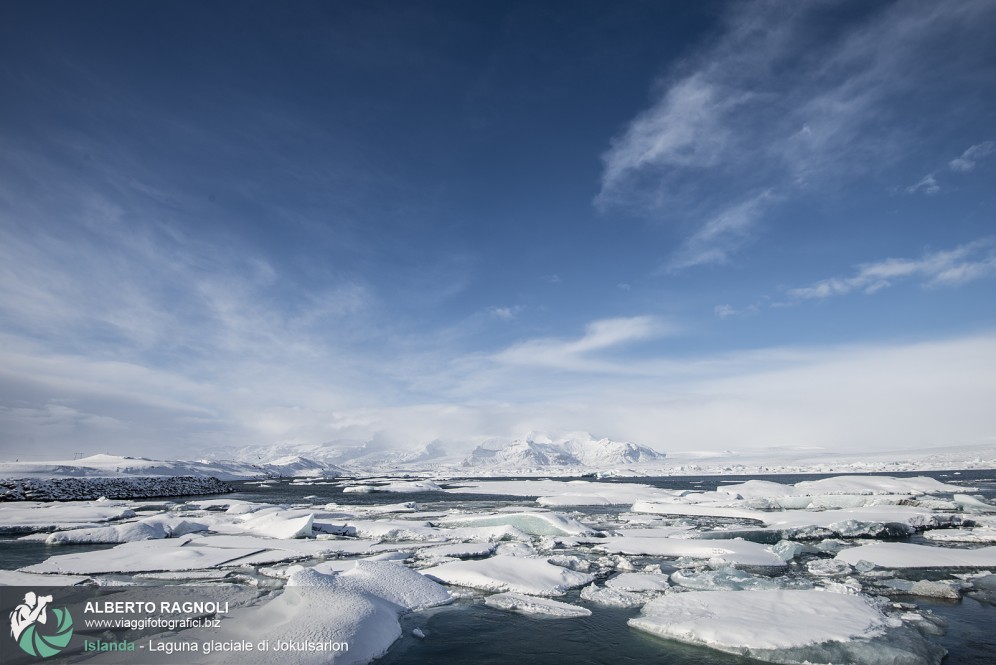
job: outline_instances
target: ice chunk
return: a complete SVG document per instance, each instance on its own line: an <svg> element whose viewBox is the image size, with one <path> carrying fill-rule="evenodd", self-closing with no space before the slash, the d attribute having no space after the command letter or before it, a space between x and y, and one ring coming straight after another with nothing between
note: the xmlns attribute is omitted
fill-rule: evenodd
<svg viewBox="0 0 996 665"><path fill-rule="evenodd" d="M92 582L91 578L84 576L50 575L45 575L13 570L0 570L0 586L21 586L26 587L49 586L72 586L88 582Z"/></svg>
<svg viewBox="0 0 996 665"><path fill-rule="evenodd" d="M918 580L914 581L896 579L884 580L878 585L900 594L956 600L960 598L962 585L958 582L946 581Z"/></svg>
<svg viewBox="0 0 996 665"><path fill-rule="evenodd" d="M925 532L923 535L925 539L936 542L958 542L981 543L996 543L996 528L990 527L980 527L976 528L954 529L940 529Z"/></svg>
<svg viewBox="0 0 996 665"><path fill-rule="evenodd" d="M985 547L976 549L958 549L937 547L905 543L873 543L843 550L837 554L837 559L855 565L860 561L868 561L878 566L890 568L933 568L956 567L977 567L996 566L996 546Z"/></svg>
<svg viewBox="0 0 996 665"><path fill-rule="evenodd" d="M135 522L120 523L110 526L60 531L49 534L43 540L48 544L119 543L175 537L207 530L208 526L202 523L165 517L152 517Z"/></svg>
<svg viewBox="0 0 996 665"><path fill-rule="evenodd" d="M521 612L527 614L537 614L557 618L571 618L591 615L591 611L585 608L549 599L512 592L505 592L488 596L485 600L485 604L490 607Z"/></svg>
<svg viewBox="0 0 996 665"><path fill-rule="evenodd" d="M807 570L811 575L823 577L850 575L853 571L852 565L837 559L817 559L807 562L806 566Z"/></svg>
<svg viewBox="0 0 996 665"><path fill-rule="evenodd" d="M136 517L136 513L126 503L104 501L42 502L25 501L13 503L3 503L0 509L0 533L26 533L40 531L49 531L79 527L94 527L105 522Z"/></svg>
<svg viewBox="0 0 996 665"><path fill-rule="evenodd" d="M609 539L593 548L610 553L674 557L689 557L703 559L720 564L738 564L754 566L784 567L786 562L769 547L752 542L738 539L728 540L692 540L688 539L623 537Z"/></svg>
<svg viewBox="0 0 996 665"><path fill-rule="evenodd" d="M420 572L445 583L497 592L510 591L542 596L562 596L568 589L582 586L589 583L594 579L592 575L569 570L552 564L543 559L497 555L488 559L450 562L423 570Z"/></svg>
<svg viewBox="0 0 996 665"><path fill-rule="evenodd" d="M816 590L764 590L760 591L715 591L666 595L648 603L639 616L629 620L631 626L665 638L712 647L719 650L777 663L838 663L934 665L940 663L944 650L929 643L911 629L895 628L882 613L862 596L828 593Z"/></svg>
<svg viewBox="0 0 996 665"><path fill-rule="evenodd" d="M424 609L448 603L453 599L447 589L432 580L400 563L364 560L355 562L351 568L335 575L325 575L306 568L301 572L293 574L288 581L288 586L325 586L337 592L347 592L351 591L372 593L408 611Z"/></svg>
<svg viewBox="0 0 996 665"><path fill-rule="evenodd" d="M493 543L455 543L424 548L420 549L417 553L418 558L432 558L439 557L466 558L483 557L490 556L495 550L497 546Z"/></svg>
<svg viewBox="0 0 996 665"><path fill-rule="evenodd" d="M959 505L962 509L981 512L996 512L996 506L991 505L981 500L971 496L963 494L954 494L953 497L954 502Z"/></svg>
<svg viewBox="0 0 996 665"><path fill-rule="evenodd" d="M648 600L648 595L644 593L631 592L608 588L601 588L592 584L583 588L580 594L581 598L590 602L605 606L627 608L644 606Z"/></svg>
<svg viewBox="0 0 996 665"><path fill-rule="evenodd" d="M478 527L505 525L513 527L527 534L540 536L563 535L580 535L591 534L592 531L577 521L557 513L538 512L521 512L499 513L487 515L458 515L442 519L437 522L443 525Z"/></svg>
<svg viewBox="0 0 996 665"><path fill-rule="evenodd" d="M799 587L800 583L792 582L784 577L769 577L756 575L730 567L724 567L710 571L687 571L683 570L672 573L671 578L672 583L684 588L702 591L717 590L765 590L785 588L791 584Z"/></svg>
<svg viewBox="0 0 996 665"><path fill-rule="evenodd" d="M663 574L647 573L622 573L606 581L605 586L609 588L622 591L637 592L652 592L663 591L669 587L668 576Z"/></svg>
<svg viewBox="0 0 996 665"><path fill-rule="evenodd" d="M311 537L313 533L314 514L310 511L298 510L291 510L274 507L260 510L251 513L242 518L243 525L248 530L266 537L287 539Z"/></svg>

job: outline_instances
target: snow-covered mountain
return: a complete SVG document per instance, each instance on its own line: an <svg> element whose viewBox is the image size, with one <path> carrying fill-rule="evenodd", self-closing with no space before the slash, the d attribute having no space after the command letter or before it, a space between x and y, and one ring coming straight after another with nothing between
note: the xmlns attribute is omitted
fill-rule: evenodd
<svg viewBox="0 0 996 665"><path fill-rule="evenodd" d="M292 456L274 459L258 464L230 460L166 461L136 457L99 454L76 460L37 462L0 462L0 478L119 477L171 477L178 476L213 477L223 480L234 480L263 477L318 476L330 477L342 475L342 469L329 464L297 456Z"/></svg>
<svg viewBox="0 0 996 665"><path fill-rule="evenodd" d="M511 441L491 440L480 445L463 462L463 467L496 467L510 469L544 467L586 467L602 469L662 461L666 455L648 447L628 442L618 442L605 438L596 440L587 433L574 433L556 440L541 434L531 433L524 438Z"/></svg>

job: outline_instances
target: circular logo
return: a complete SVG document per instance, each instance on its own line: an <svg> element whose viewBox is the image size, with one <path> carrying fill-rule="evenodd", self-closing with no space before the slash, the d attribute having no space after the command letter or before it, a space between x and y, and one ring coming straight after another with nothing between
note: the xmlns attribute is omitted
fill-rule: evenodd
<svg viewBox="0 0 996 665"><path fill-rule="evenodd" d="M17 607L11 614L11 633L21 649L30 655L45 658L58 654L68 645L73 635L73 619L68 609L47 606L53 601L52 596L38 596L30 591L25 597L25 602Z"/></svg>

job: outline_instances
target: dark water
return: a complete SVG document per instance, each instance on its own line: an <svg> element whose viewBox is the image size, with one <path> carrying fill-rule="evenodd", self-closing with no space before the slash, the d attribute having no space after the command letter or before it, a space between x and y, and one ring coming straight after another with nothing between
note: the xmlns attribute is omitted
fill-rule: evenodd
<svg viewBox="0 0 996 665"><path fill-rule="evenodd" d="M590 617L564 619L540 618L485 607L479 600L464 599L446 607L402 617L403 636L379 662L385 665L409 665L478 663L482 665L609 665L624 664L713 665L744 665L758 661L664 640L630 628L626 622L640 610L607 608L577 600L577 590L563 600L583 605L593 610ZM474 494L412 493L343 493L344 480L329 484L299 485L284 481L264 487L250 483L231 483L237 491L225 497L281 504L305 504L378 505L415 501L423 511L441 511L472 506L475 511L529 503L529 498ZM930 638L950 650L944 665L987 665L996 662L996 608L966 597L958 603L905 597L949 621L945 636ZM599 483L633 482L673 490L713 490L728 483L756 479L793 483L841 474L798 474L790 475L719 476L603 479ZM41 561L55 554L110 546L49 546L42 543L26 543L0 538L0 568L10 569ZM943 482L977 487L972 492L996 503L996 470L956 471L871 474L899 476L929 475ZM628 509L600 507L575 511L583 519L588 515ZM417 626L427 634L424 640L413 637L410 632ZM455 479L443 487L461 484ZM946 572L928 577L946 578Z"/></svg>

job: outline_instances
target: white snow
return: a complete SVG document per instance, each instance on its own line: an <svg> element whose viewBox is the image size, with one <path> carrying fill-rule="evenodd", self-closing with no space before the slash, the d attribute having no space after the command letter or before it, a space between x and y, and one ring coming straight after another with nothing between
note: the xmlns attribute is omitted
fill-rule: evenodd
<svg viewBox="0 0 996 665"><path fill-rule="evenodd" d="M935 568L958 567L981 567L996 566L996 546L992 546L975 549L960 549L891 542L889 543L873 543L843 550L836 555L837 559L854 565L863 560L885 568Z"/></svg>
<svg viewBox="0 0 996 665"><path fill-rule="evenodd" d="M638 592L652 592L663 591L669 587L668 576L664 574L656 573L622 573L606 581L605 587L621 591Z"/></svg>
<svg viewBox="0 0 996 665"><path fill-rule="evenodd" d="M507 610L515 611L526 614L535 614L558 618L571 618L591 615L591 611L586 608L549 599L512 592L504 592L485 597L485 604L490 607Z"/></svg>
<svg viewBox="0 0 996 665"><path fill-rule="evenodd" d="M631 626L664 638L700 645L765 661L790 664L817 663L861 663L865 665L881 665L897 663L932 665L939 663L944 651L928 643L917 632L902 628L900 619L889 619L862 596L824 592L816 590L763 590L759 591L710 591L667 595L653 600L644 607L640 616L628 620Z"/></svg>
<svg viewBox="0 0 996 665"><path fill-rule="evenodd" d="M104 522L135 517L135 512L124 502L104 501L54 502L27 502L0 503L0 532L20 532L47 531L77 527L92 527Z"/></svg>
<svg viewBox="0 0 996 665"><path fill-rule="evenodd" d="M606 539L594 548L609 553L671 557L688 557L707 560L717 565L737 565L783 567L787 563L769 547L749 541L737 539L727 540L702 540L663 538L617 537Z"/></svg>
<svg viewBox="0 0 996 665"><path fill-rule="evenodd" d="M471 527L484 527L504 525L511 526L527 534L540 536L563 535L583 535L592 534L591 530L575 520L557 513L543 512L506 512L490 514L457 515L437 520L438 524Z"/></svg>
<svg viewBox="0 0 996 665"><path fill-rule="evenodd" d="M510 591L539 596L561 596L569 589L586 585L595 578L591 575L570 570L551 564L543 559L507 556L500 554L487 559L449 562L422 570L421 572L444 583L498 592Z"/></svg>
<svg viewBox="0 0 996 665"><path fill-rule="evenodd" d="M308 537L312 536L314 517L313 512L304 510L290 510L274 507L260 510L250 513L241 519L246 529L267 537L288 539Z"/></svg>

